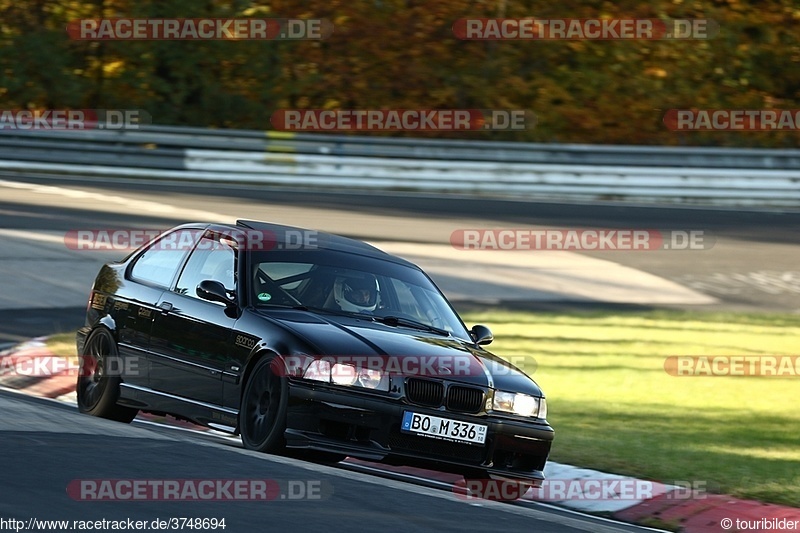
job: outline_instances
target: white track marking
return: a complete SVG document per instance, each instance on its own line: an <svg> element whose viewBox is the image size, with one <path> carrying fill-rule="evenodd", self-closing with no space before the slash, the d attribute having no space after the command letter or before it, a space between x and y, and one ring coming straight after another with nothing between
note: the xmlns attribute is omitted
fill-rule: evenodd
<svg viewBox="0 0 800 533"><path fill-rule="evenodd" d="M0 180L0 187L26 191L38 194L54 196L75 200L92 201L98 206L120 206L125 208L124 212L143 213L152 214L167 218L227 223L233 222L232 216L196 209L183 208L164 203L121 196L56 186L44 185L4 180Z"/></svg>

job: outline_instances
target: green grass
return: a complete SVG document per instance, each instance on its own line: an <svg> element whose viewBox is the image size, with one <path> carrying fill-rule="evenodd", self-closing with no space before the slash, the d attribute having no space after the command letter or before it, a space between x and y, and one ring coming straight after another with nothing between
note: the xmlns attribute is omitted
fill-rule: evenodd
<svg viewBox="0 0 800 533"><path fill-rule="evenodd" d="M557 430L551 460L605 471L668 482L704 482L710 491L800 507L800 378L713 377L673 377L664 370L665 358L677 355L800 355L800 315L695 313L662 311L639 313L604 312L568 313L531 313L500 311L462 314L467 324L482 323L491 327L496 339L489 347L494 353L509 358L534 378L548 394L549 421ZM53 336L46 342L53 354L75 358L74 332Z"/></svg>
<svg viewBox="0 0 800 533"><path fill-rule="evenodd" d="M489 348L496 354L518 361L525 356L521 365L543 388L548 398L549 422L557 430L551 460L654 480L704 482L710 491L800 507L800 377L674 377L664 370L665 357L679 355L800 355L800 315L753 315L728 313L650 312L533 313L500 311L464 313L465 322L488 324L497 339Z"/></svg>
<svg viewBox="0 0 800 533"><path fill-rule="evenodd" d="M50 352L55 355L69 359L77 360L76 344L74 331L69 333L61 333L48 337L45 343Z"/></svg>

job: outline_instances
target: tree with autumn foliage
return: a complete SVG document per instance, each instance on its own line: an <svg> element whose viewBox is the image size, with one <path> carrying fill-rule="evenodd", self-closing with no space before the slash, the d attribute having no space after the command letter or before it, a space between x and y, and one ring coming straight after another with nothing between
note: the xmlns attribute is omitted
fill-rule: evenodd
<svg viewBox="0 0 800 533"><path fill-rule="evenodd" d="M658 0L649 3L565 0L561 2L498 0L371 0L300 1L186 0L0 0L0 92L3 108L135 108L147 110L157 124L230 128L270 129L270 116L275 109L385 109L418 108L530 109L538 116L537 128L521 132L444 132L423 134L435 137L551 142L792 147L798 145L797 132L741 133L673 133L661 123L665 112L671 108L800 109L800 9L793 0L714 0L710 1ZM112 17L201 18L267 17L326 18L334 23L334 35L322 41L71 41L64 28L71 19ZM463 41L453 36L453 21L467 17L714 19L721 27L718 36L708 40L543 41Z"/></svg>

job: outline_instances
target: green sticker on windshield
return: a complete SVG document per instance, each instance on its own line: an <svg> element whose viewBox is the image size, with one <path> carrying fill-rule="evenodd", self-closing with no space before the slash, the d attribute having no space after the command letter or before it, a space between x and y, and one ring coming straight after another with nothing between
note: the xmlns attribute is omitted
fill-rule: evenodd
<svg viewBox="0 0 800 533"><path fill-rule="evenodd" d="M269 301L271 298L271 294L265 292L261 292L263 293L258 294L257 298L261 301Z"/></svg>

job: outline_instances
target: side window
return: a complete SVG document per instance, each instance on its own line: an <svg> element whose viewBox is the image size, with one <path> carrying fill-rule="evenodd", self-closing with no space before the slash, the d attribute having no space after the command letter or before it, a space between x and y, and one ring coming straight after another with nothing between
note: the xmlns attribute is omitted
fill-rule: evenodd
<svg viewBox="0 0 800 533"><path fill-rule="evenodd" d="M235 265L236 251L233 243L229 238L220 236L208 231L202 238L188 260L181 274L175 289L178 293L197 298L196 288L203 280L215 280L223 284L227 290L233 291L235 287Z"/></svg>
<svg viewBox="0 0 800 533"><path fill-rule="evenodd" d="M130 271L130 276L133 280L148 283L168 289L183 260L193 245L201 230L193 229L187 229L170 233L162 237L151 245L146 251L137 258Z"/></svg>

